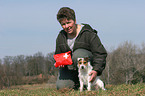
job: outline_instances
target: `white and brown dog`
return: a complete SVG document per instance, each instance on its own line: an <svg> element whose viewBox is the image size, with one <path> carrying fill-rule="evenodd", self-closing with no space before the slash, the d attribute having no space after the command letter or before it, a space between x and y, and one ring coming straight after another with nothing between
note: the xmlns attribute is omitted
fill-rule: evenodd
<svg viewBox="0 0 145 96"><path fill-rule="evenodd" d="M89 81L91 78L92 77L88 74L92 71L93 67L91 65L88 57L84 57L86 58L80 58L76 59L78 60L78 66L77 64L78 68L79 75L78 75L80 83L80 91L84 91L83 90L85 84L87 86L87 90L90 91L91 91L92 88L95 89L99 88L98 87L102 89L102 90L106 90L104 87L104 83L100 80L98 76L96 78L93 82L89 82Z"/></svg>

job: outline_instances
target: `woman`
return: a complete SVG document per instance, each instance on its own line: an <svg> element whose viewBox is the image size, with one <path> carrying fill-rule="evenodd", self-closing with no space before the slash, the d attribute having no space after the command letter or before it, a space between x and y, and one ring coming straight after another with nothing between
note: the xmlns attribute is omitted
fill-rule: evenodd
<svg viewBox="0 0 145 96"><path fill-rule="evenodd" d="M76 89L79 87L79 83L77 67L77 58L82 57L88 57L91 59L91 63L93 67L93 71L89 74L92 75L90 81L91 82L93 81L95 77L101 75L101 74L105 67L106 63L107 52L101 43L96 31L93 29L92 29L90 25L86 24L76 24L76 19L74 10L69 8L70 7L63 7L58 11L57 15L57 19L63 29L64 30L61 30L56 40L56 47L55 54L64 53L70 51L72 51L72 56L73 64L71 65L63 66L59 66L59 73L58 78L56 84L57 89L66 88L72 88Z"/></svg>

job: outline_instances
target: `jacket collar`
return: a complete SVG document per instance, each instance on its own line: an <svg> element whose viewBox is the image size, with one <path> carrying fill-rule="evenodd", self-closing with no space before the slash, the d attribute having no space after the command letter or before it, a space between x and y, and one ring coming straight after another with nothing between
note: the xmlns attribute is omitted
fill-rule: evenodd
<svg viewBox="0 0 145 96"><path fill-rule="evenodd" d="M88 24L83 24L82 22L82 25L84 25L80 33L80 34L87 31L88 32L89 31L90 32L94 32L94 29Z"/></svg>
<svg viewBox="0 0 145 96"><path fill-rule="evenodd" d="M94 32L94 29L88 24L80 23L83 25L84 25L79 34L83 34L81 33L88 31L86 32L90 31L88 32L93 32L97 33L96 29ZM61 32L59 33L61 33L66 37L67 37L67 33L63 30L61 30Z"/></svg>

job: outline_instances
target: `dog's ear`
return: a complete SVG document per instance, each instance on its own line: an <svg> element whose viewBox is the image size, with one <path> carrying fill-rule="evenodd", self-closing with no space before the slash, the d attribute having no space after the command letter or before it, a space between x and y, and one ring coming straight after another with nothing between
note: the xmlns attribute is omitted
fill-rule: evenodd
<svg viewBox="0 0 145 96"><path fill-rule="evenodd" d="M77 58L77 61L81 60L79 59L81 58Z"/></svg>
<svg viewBox="0 0 145 96"><path fill-rule="evenodd" d="M85 57L84 60L87 61L89 60L89 57Z"/></svg>
<svg viewBox="0 0 145 96"><path fill-rule="evenodd" d="M77 61L81 61L83 59L81 58L77 58Z"/></svg>

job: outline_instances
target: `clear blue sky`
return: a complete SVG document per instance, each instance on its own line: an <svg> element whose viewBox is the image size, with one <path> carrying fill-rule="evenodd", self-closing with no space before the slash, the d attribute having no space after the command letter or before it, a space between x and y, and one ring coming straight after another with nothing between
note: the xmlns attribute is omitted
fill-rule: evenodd
<svg viewBox="0 0 145 96"><path fill-rule="evenodd" d="M0 0L0 57L1 59L7 56L28 55L32 55L38 52L42 52L45 55L55 50L55 40L60 30L62 29L56 19L56 15L59 9L64 6L68 6L76 11L77 22L78 24L83 23L87 23L91 25L94 29L98 30L98 34L104 46L108 51L112 47L117 47L121 43L126 41L130 41L134 43L139 45L143 42L145 42L145 0Z"/></svg>

